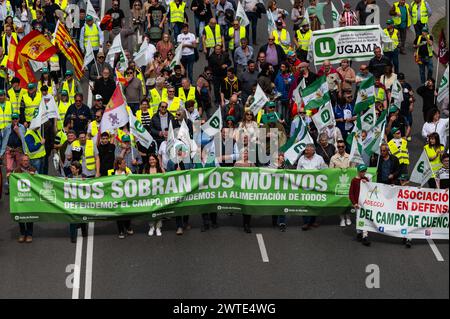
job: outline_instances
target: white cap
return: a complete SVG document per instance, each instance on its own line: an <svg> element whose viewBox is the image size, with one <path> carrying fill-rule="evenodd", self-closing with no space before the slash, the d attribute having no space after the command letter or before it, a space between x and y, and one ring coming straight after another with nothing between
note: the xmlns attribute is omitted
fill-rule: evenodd
<svg viewBox="0 0 450 319"><path fill-rule="evenodd" d="M95 100L102 100L103 99L101 95L97 94L95 96Z"/></svg>

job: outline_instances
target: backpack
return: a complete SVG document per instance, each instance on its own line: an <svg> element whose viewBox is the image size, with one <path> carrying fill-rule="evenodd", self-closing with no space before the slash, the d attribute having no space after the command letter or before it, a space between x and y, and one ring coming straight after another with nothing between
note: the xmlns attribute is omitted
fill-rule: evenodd
<svg viewBox="0 0 450 319"><path fill-rule="evenodd" d="M102 19L100 23L100 29L103 31L108 30L106 31L111 31L112 29L112 19L111 15L105 15Z"/></svg>

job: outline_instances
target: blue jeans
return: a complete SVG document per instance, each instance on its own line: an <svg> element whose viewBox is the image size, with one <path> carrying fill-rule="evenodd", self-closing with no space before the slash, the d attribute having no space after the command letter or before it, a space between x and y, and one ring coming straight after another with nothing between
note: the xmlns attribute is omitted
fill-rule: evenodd
<svg viewBox="0 0 450 319"><path fill-rule="evenodd" d="M421 84L424 84L428 78L432 78L433 76L433 62L432 58L427 58L429 59L421 59L422 63L423 64L419 64L420 76ZM425 68L428 68L427 77L425 77Z"/></svg>
<svg viewBox="0 0 450 319"><path fill-rule="evenodd" d="M178 228L182 228L188 225L189 219L189 215L185 215L187 216L176 216L176 227Z"/></svg>
<svg viewBox="0 0 450 319"><path fill-rule="evenodd" d="M177 23L173 23L172 26L173 32L175 43L177 43L177 38L180 33L181 35L181 31L182 29L183 23L175 22Z"/></svg>
<svg viewBox="0 0 450 319"><path fill-rule="evenodd" d="M20 234L23 236L32 236L33 234L33 223L19 223Z"/></svg>
<svg viewBox="0 0 450 319"><path fill-rule="evenodd" d="M181 62L186 70L188 77L192 85L193 81L193 68L195 61L195 54L191 54L193 55L183 56L182 55Z"/></svg>
<svg viewBox="0 0 450 319"><path fill-rule="evenodd" d="M314 224L316 220L316 216L303 216L303 220L304 224L306 224L310 225Z"/></svg>
<svg viewBox="0 0 450 319"><path fill-rule="evenodd" d="M394 67L394 71L397 75L399 72L399 50L398 48L393 51L389 52L385 52L385 56L391 61Z"/></svg>
<svg viewBox="0 0 450 319"><path fill-rule="evenodd" d="M201 52L203 49L203 44L201 40L205 25L205 21L200 21L200 19L196 16L194 14L195 30L195 34L197 34L200 39L198 48Z"/></svg>
<svg viewBox="0 0 450 319"><path fill-rule="evenodd" d="M30 159L30 163L36 170L38 174L44 174L44 157L36 159Z"/></svg>
<svg viewBox="0 0 450 319"><path fill-rule="evenodd" d="M250 39L250 26L251 24L252 32L252 42L254 46L256 44L257 36L257 27L258 17L256 13L257 12L245 12L250 22L250 24L246 26L246 35L247 39Z"/></svg>

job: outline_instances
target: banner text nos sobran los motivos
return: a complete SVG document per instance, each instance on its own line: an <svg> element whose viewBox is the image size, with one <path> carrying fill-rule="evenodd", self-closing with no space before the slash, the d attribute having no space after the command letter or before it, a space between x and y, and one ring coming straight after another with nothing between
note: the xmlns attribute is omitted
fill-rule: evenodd
<svg viewBox="0 0 450 319"><path fill-rule="evenodd" d="M20 222L45 221L77 222L107 220L113 220L121 217L151 219L209 212L230 213L245 213L255 215L335 215L348 212L351 206L348 195L351 180L356 174L356 169L292 170L278 170L262 168L226 168L218 167L183 171L170 172L166 174L114 176L81 180L73 180L42 175L14 174L10 175L10 206L13 220ZM368 172L374 175L374 169Z"/></svg>

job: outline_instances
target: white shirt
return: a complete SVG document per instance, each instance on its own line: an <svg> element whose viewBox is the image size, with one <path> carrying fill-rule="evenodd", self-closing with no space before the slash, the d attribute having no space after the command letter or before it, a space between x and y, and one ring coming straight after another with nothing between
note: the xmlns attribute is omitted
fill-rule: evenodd
<svg viewBox="0 0 450 319"><path fill-rule="evenodd" d="M188 33L186 34L182 33L178 35L177 40L178 44L181 45L186 44L190 45L194 45L196 42L196 38L194 34L192 33ZM182 56L186 56L193 55L194 53L194 49L189 47L184 47L182 50Z"/></svg>
<svg viewBox="0 0 450 319"><path fill-rule="evenodd" d="M439 134L441 144L445 146L446 148L447 142L449 120L450 119L443 119L441 118L436 124L432 122L430 123L424 123L422 131L422 137L427 138L429 134L435 132Z"/></svg>
<svg viewBox="0 0 450 319"><path fill-rule="evenodd" d="M159 148L158 155L160 155L162 159L162 166L166 171L167 167L167 164L169 160L169 158L167 152L167 141L163 141L160 146Z"/></svg>
<svg viewBox="0 0 450 319"><path fill-rule="evenodd" d="M155 46L153 44L149 43L145 54L146 54L146 59L147 63L151 63L154 59L154 53L157 51Z"/></svg>
<svg viewBox="0 0 450 319"><path fill-rule="evenodd" d="M305 155L301 156L298 162L297 169L309 169L313 170L314 169L320 169L327 168L327 166L323 159L320 155L314 154L314 155L311 159L307 159Z"/></svg>

